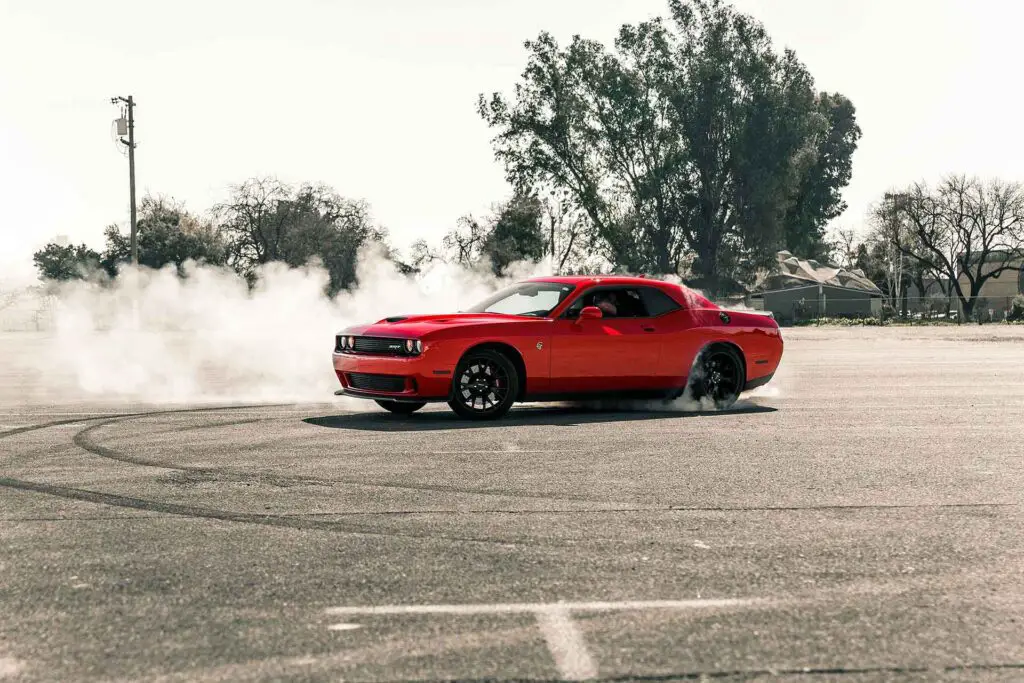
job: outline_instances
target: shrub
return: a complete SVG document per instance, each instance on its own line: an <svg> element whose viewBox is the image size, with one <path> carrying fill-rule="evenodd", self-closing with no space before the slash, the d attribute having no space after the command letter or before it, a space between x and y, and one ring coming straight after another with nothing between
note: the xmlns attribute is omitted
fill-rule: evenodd
<svg viewBox="0 0 1024 683"><path fill-rule="evenodd" d="M801 320L794 322L794 326L844 326L848 327L859 326L880 326L887 325L889 322L882 322L876 317L825 317L816 319Z"/></svg>
<svg viewBox="0 0 1024 683"><path fill-rule="evenodd" d="M1006 320L1010 322L1017 322L1024 321L1024 294L1015 297L1012 302L1010 311L1007 313Z"/></svg>

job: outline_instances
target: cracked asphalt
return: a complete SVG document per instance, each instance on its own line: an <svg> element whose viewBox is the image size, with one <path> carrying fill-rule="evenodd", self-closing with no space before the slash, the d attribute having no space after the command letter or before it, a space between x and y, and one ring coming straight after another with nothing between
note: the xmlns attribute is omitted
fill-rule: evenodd
<svg viewBox="0 0 1024 683"><path fill-rule="evenodd" d="M405 418L344 402L300 405L142 406L95 400L22 400L14 390L0 393L0 681L281 681L557 680L573 667L613 680L1022 681L1024 672L1024 327L966 326L961 328L785 329L786 351L777 381L728 412L704 414L579 406L523 406L494 424L465 423L439 407ZM572 612L576 651L558 653L530 613L331 615L332 607L704 600L736 601L682 609L647 607ZM0 364L6 388L17 385Z"/></svg>

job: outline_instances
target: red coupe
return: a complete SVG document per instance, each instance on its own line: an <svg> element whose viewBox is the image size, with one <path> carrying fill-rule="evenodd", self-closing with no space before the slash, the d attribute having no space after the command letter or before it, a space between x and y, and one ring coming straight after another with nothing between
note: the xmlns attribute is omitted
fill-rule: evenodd
<svg viewBox="0 0 1024 683"><path fill-rule="evenodd" d="M372 324L349 327L336 335L332 362L342 387L336 394L371 399L393 413L410 414L430 402L446 402L460 416L475 419L497 418L508 412L513 403L609 398L677 398L687 391L694 400L712 400L720 409L733 404L741 392L766 384L773 377L782 357L783 342L777 322L768 315L723 309L684 286L640 277L594 277L542 277L520 282L498 292L464 312L446 315L409 315L386 318Z"/></svg>

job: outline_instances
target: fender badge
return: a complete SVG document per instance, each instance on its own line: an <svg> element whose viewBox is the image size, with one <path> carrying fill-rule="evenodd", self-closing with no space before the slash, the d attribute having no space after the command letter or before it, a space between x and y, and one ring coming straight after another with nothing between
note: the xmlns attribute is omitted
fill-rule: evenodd
<svg viewBox="0 0 1024 683"><path fill-rule="evenodd" d="M730 321L730 317L727 313L723 312L722 311L719 315L719 316L723 323L729 323Z"/></svg>
<svg viewBox="0 0 1024 683"><path fill-rule="evenodd" d="M543 346L543 342L539 342L535 345L538 350L542 350Z"/></svg>

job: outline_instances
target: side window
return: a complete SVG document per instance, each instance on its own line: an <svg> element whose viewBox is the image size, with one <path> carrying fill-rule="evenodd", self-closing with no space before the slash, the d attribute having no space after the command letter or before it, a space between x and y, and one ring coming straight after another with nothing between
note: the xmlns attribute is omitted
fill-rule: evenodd
<svg viewBox="0 0 1024 683"><path fill-rule="evenodd" d="M649 317L643 298L639 289L635 288L614 288L606 287L586 292L572 303L565 313L565 318L576 319L583 307L596 306L601 308L605 318L626 318Z"/></svg>
<svg viewBox="0 0 1024 683"><path fill-rule="evenodd" d="M617 306L617 315L614 317L626 317L630 318L643 317L648 317L648 313L645 306L639 290L631 288L629 289L622 289L615 292L618 296L615 302Z"/></svg>
<svg viewBox="0 0 1024 683"><path fill-rule="evenodd" d="M656 317L669 312L680 309L682 307L668 295L660 290L650 287L643 287L640 291L648 314L652 317Z"/></svg>

